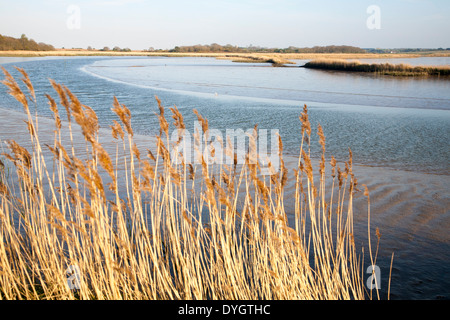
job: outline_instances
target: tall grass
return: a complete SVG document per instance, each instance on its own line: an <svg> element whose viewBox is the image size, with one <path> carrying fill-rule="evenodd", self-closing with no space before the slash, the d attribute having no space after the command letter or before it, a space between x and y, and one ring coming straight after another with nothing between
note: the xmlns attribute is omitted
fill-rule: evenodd
<svg viewBox="0 0 450 320"><path fill-rule="evenodd" d="M303 66L306 68L343 71L364 72L375 73L383 75L402 76L441 76L446 77L450 76L450 67L446 66L413 66L405 64L392 64L388 63L372 64L362 63L358 61L336 60L327 60L315 60L308 62Z"/></svg>
<svg viewBox="0 0 450 320"><path fill-rule="evenodd" d="M38 118L30 114L29 103L36 103L34 89L26 72L18 68L28 92L23 91L13 77L3 68L9 93L21 103L28 117L27 126L32 147L29 151L12 140L7 143L9 152L3 154L13 173L0 179L0 298L5 299L362 299L373 296L365 288L362 251L355 246L352 203L358 182L352 173L352 154L342 170L332 157L330 164L325 162L325 138L320 127L318 132L323 153L318 173L313 168L310 156L311 127L306 105L299 118L302 129L301 143L297 169L288 173L280 150L281 169L270 176L261 176L259 165L247 160L244 165L209 165L207 157L202 157L200 166L184 163L178 154L172 154L166 110L158 99L160 127L156 152L138 149L135 143L130 110L115 98L112 110L119 118L111 126L111 138L116 144L116 154L111 154L100 144L98 119L92 108L82 104L67 87L51 81L57 97L46 95L54 118L55 133L53 145L42 145L37 128ZM295 185L295 222L290 226L284 207L284 190L290 179ZM87 148L85 152L76 153L74 128L80 128ZM170 109L176 130L185 130L182 114L175 107ZM68 273L72 268L79 271L80 279L75 288L68 285ZM63 145L62 122L67 124L71 142ZM206 133L208 121L196 113ZM325 189L327 179L332 179L332 190ZM62 120L61 106L68 119ZM331 177L324 174L330 165ZM369 252L372 263L374 259L371 248ZM205 138L200 133L195 139Z"/></svg>
<svg viewBox="0 0 450 320"><path fill-rule="evenodd" d="M285 58L281 55L258 55L252 54L254 55L232 54L228 54L223 56L218 56L217 59L223 59L232 60L233 62L246 63L271 63L273 66L278 67L284 66L287 64L293 64L295 63Z"/></svg>

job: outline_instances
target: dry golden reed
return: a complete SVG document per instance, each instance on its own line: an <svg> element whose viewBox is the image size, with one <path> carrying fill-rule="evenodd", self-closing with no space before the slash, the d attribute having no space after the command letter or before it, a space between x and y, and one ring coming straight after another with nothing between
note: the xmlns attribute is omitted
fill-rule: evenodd
<svg viewBox="0 0 450 320"><path fill-rule="evenodd" d="M67 114L67 123L62 123L56 99L46 94L55 122L54 146L41 147L35 118L29 112L27 98L11 75L3 69L8 90L23 106L28 116L32 154L14 141L8 141L9 152L1 163L0 196L0 299L363 299L372 296L365 286L363 275L363 263L357 247L353 230L352 192L357 183L352 173L351 154L343 172L332 157L332 189L326 192L325 134L320 126L318 132L323 153L320 163L320 180L316 181L310 151L311 126L306 105L300 115L302 132L298 166L291 172L287 170L283 157L282 142L280 137L280 169L268 176L262 175L258 161L253 161L256 131L251 136L251 146L245 164L239 164L233 150L226 151L234 160L232 165L210 165L203 156L199 164L184 163L182 154L171 153L169 142L169 127L164 108L158 98L160 133L156 138L156 146L142 152L134 141L130 110L114 97L112 110L120 121L113 121L110 140L116 145L116 153L112 154L100 143L98 119L93 109L82 104L68 88L51 80L51 84ZM295 184L295 207L291 224L284 205L285 199L284 190L291 182ZM78 154L74 145L74 127L79 128L86 143L85 152ZM169 108L176 130L185 130L183 117L177 108ZM19 69L31 98L35 101L34 89L25 70ZM208 121L194 109L203 131L194 138L199 140L208 129ZM77 269L79 278L75 288L68 285L68 270ZM69 131L70 143L65 146L61 137L63 129ZM4 173L7 166L13 171L8 178ZM47 169L47 162L53 162L52 170ZM376 262L370 247L371 262ZM335 178L339 185L334 192Z"/></svg>

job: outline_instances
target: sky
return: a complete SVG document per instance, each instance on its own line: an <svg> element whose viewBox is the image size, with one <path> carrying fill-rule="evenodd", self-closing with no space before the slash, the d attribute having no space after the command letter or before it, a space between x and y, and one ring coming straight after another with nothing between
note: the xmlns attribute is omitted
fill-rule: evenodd
<svg viewBox="0 0 450 320"><path fill-rule="evenodd" d="M134 50L153 48L158 49L169 49L175 46L218 43L222 45L253 46L286 48L290 46L305 47L332 45L349 45L366 48L450 48L450 0L444 0L168 0L0 0L0 34L15 37L25 34L28 38L53 45L57 48L99 48L117 46Z"/></svg>

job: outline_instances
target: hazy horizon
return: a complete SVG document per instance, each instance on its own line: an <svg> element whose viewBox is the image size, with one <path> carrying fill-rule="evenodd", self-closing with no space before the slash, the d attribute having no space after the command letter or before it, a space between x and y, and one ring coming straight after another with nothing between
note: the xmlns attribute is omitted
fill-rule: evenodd
<svg viewBox="0 0 450 320"><path fill-rule="evenodd" d="M349 0L344 3L330 0L314 1L296 0L246 0L242 1L232 0L209 1L203 0L184 1L178 0L157 1L135 0L41 0L37 1L23 0L8 2L0 0L0 34L17 38L24 34L31 39L53 45L57 48L100 48L117 46L134 50L153 48L158 49L170 49L176 46L217 43L223 45L229 44L244 47L251 45L270 48L307 47L333 45L347 45L366 48L450 48L448 34L450 27L450 2L446 0Z"/></svg>

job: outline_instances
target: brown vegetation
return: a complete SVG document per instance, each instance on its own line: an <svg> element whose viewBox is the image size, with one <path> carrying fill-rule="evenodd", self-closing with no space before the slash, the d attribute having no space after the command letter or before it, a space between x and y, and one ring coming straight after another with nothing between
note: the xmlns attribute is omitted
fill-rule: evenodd
<svg viewBox="0 0 450 320"><path fill-rule="evenodd" d="M41 145L37 127L37 119L30 114L29 103L36 103L34 89L26 72L20 68L28 93L24 93L13 77L3 68L6 78L3 82L11 93L23 106L28 118L27 124L33 149L29 151L13 141L8 141L9 153L2 154L7 160L0 165L12 169L9 177L3 169L0 183L0 298L5 299L361 299L372 296L365 286L363 279L364 268L353 230L353 197L359 188L352 170L352 154L342 170L331 158L331 176L326 176L325 137L320 127L318 132L323 153L318 174L314 170L311 163L309 141L312 133L306 106L300 116L302 135L297 170L288 173L280 150L281 170L261 177L259 165L248 161L243 165L209 165L207 152L201 159L201 164L195 166L179 161L181 155L170 153L168 125L164 108L158 99L160 130L155 151L138 149L135 144L129 109L115 98L112 110L118 118L111 127L111 139L116 142L116 155L110 154L99 142L98 118L92 108L82 104L67 87L51 81L57 97L46 95L55 121L55 136L53 145ZM290 226L284 207L284 188L288 179L295 180L295 222ZM75 127L80 128L86 144L85 153L75 153L72 132ZM71 143L63 146L61 106L66 114ZM67 270L72 270L75 265L80 277L77 291L69 287ZM170 109L176 130L185 129L182 114L175 107ZM205 132L209 122L196 112ZM332 178L332 190L326 190L324 182ZM372 265L376 258L369 249Z"/></svg>
<svg viewBox="0 0 450 320"><path fill-rule="evenodd" d="M55 50L54 46L43 43L38 43L31 39L28 39L23 33L20 39L17 39L12 37L4 36L0 34L0 51L24 50L29 51L46 51Z"/></svg>
<svg viewBox="0 0 450 320"><path fill-rule="evenodd" d="M328 46L317 46L310 48L300 48L292 46L285 48L267 48L256 46L240 47L229 44L224 46L214 43L210 45L177 46L173 49L169 50L170 52L189 53L193 52L202 53L216 52L223 53L295 53L309 54L326 53L328 54L333 53L367 53L366 50L356 47L343 45L339 46L332 45Z"/></svg>
<svg viewBox="0 0 450 320"><path fill-rule="evenodd" d="M313 69L332 70L340 71L359 72L374 73L382 75L401 76L439 76L446 77L450 76L450 66L413 66L405 64L392 64L388 63L376 64L372 64L362 63L358 61L334 60L315 60L305 64L304 67Z"/></svg>

